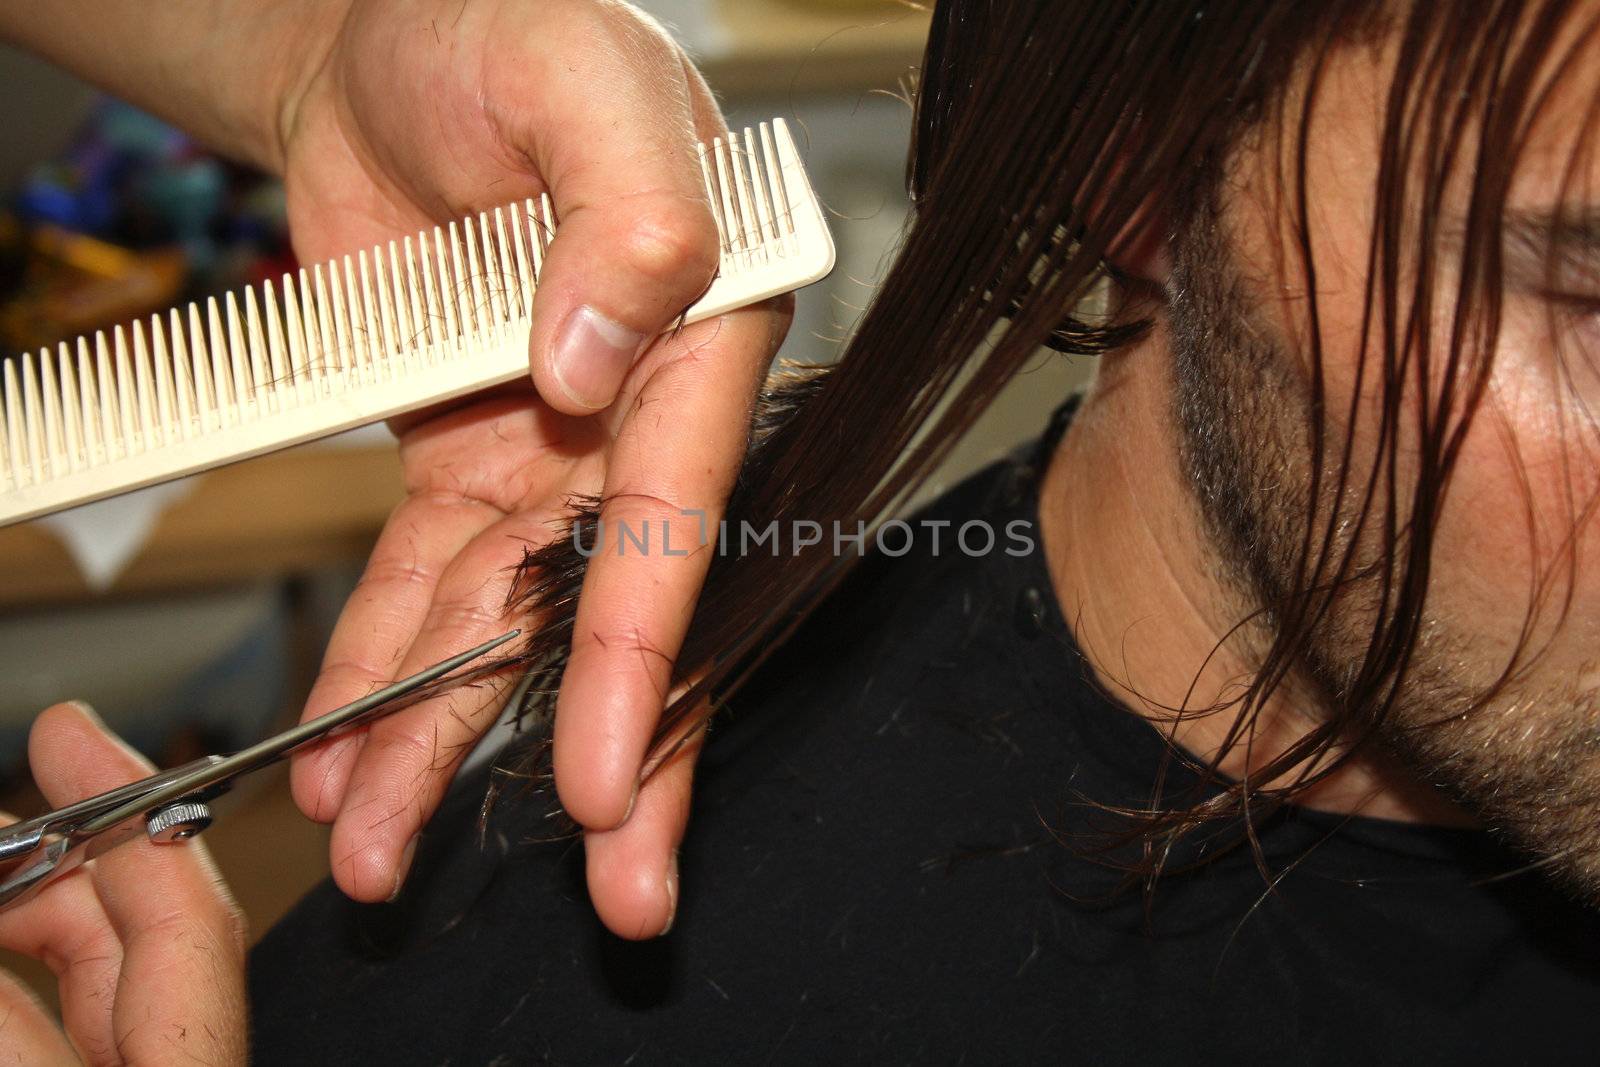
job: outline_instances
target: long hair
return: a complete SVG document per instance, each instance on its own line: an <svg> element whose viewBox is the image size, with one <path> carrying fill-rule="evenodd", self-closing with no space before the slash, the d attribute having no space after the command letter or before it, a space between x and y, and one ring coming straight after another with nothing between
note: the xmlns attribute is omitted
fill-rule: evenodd
<svg viewBox="0 0 1600 1067"><path fill-rule="evenodd" d="M1325 457L1325 405L1302 135L1283 195L1310 304L1312 377L1312 478L1335 457L1336 485L1314 485L1291 590L1270 608L1273 636L1258 670L1235 702L1232 742L1248 737L1263 704L1295 669L1354 562L1334 528L1354 502L1360 524L1381 532L1380 611L1361 665L1324 721L1255 776L1271 788L1220 774L1226 749L1200 771L1213 793L1128 814L1158 868L1167 845L1209 821L1285 801L1330 772L1389 715L1415 649L1428 588L1433 531L1466 428L1483 395L1499 320L1501 213L1527 128L1550 86L1549 44L1574 17L1564 1L1383 4L1370 0L1312 3L1192 0L942 0L936 6L919 83L907 179L914 212L899 254L838 362L820 371L775 376L762 400L747 459L729 505L728 523L876 523L895 513L1041 344L1074 353L1106 353L1137 338L1147 326L1112 305L1110 315L1073 315L1109 273L1114 295L1119 245L1148 225L1150 207L1196 204L1242 132L1257 127L1303 132L1323 59L1335 48L1381 37L1400 42L1387 92L1363 336L1367 381L1380 383L1383 434L1374 468L1355 470L1351 455ZM841 580L854 560L815 546L793 555L715 559L675 671L693 684L667 708L654 739L657 757L696 731ZM523 714L549 715L565 658L584 561L566 536L527 558L513 597L542 621L527 658L535 668L516 698ZM1431 337L1444 186L1457 173L1471 174L1471 208L1449 337ZM1424 390L1416 477L1395 476L1401 416L1417 385L1442 378L1444 386ZM575 516L580 535L596 514L591 500ZM1306 79L1304 94L1285 91L1295 77Z"/></svg>

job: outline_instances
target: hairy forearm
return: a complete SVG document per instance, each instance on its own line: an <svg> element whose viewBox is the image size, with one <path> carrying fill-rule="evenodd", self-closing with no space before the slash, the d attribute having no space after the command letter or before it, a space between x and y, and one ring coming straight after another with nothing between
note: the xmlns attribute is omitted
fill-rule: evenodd
<svg viewBox="0 0 1600 1067"><path fill-rule="evenodd" d="M281 171L283 116L321 58L344 16L345 0L0 0L0 38L40 55L136 105L178 125L222 153L273 171Z"/></svg>

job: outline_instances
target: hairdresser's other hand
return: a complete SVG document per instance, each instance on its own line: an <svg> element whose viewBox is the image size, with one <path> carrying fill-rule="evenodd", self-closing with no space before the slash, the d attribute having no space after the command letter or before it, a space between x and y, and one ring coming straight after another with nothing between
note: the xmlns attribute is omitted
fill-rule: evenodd
<svg viewBox="0 0 1600 1067"><path fill-rule="evenodd" d="M57 977L61 1015L60 1028L22 985L0 971L0 1046L5 1062L32 1064L242 1064L246 1062L245 929L239 913L199 840L160 846L142 838L108 852L52 882L31 899L0 914L0 946L46 963ZM50 708L35 721L28 743L33 776L50 806L63 806L151 774L152 766L112 736L97 719L78 705L62 704Z"/></svg>
<svg viewBox="0 0 1600 1067"><path fill-rule="evenodd" d="M551 190L560 221L535 303L530 355L533 388L509 389L399 427L408 496L392 517L337 628L305 715L315 715L505 630L509 575L528 542L543 543L569 493L603 493L606 525L672 526L675 547L695 543L701 524L682 511L702 509L714 530L742 457L753 394L788 324L787 302L728 315L642 349L703 291L717 263L717 238L692 145L723 130L720 114L698 74L665 33L626 4L596 0L361 0L328 20L328 40L304 89L286 94L284 162L296 249L306 262L376 243L472 211ZM709 564L709 551L671 558L657 552L599 555L590 564L559 704L554 757L557 787L567 811L586 828L591 899L608 927L625 936L653 936L668 926L677 902L675 850L685 826L692 759L676 760L633 799L643 757L664 702L673 663ZM296 758L294 796L308 816L334 823L330 857L336 882L357 900L385 900L404 880L413 843L469 748L492 723L499 700L477 689L435 700Z"/></svg>

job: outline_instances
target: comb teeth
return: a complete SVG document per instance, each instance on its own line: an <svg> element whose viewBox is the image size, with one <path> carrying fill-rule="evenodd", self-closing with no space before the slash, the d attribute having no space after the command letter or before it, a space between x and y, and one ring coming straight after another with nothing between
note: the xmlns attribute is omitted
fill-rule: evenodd
<svg viewBox="0 0 1600 1067"><path fill-rule="evenodd" d="M155 451L407 376L429 365L443 365L453 353L473 352L525 326L535 284L528 230L554 228L548 197L514 206L496 209L465 223L375 249L305 271L222 297L102 332L68 345L4 363L4 433L0 435L0 488L9 491Z"/></svg>
<svg viewBox="0 0 1600 1067"><path fill-rule="evenodd" d="M360 252L243 290L58 346L4 361L0 440L0 526L324 436L527 375L526 338L533 299L556 223L550 198L542 196ZM781 119L699 147L699 158L721 243L720 275L684 318L695 322L802 286L825 276L833 265L833 245L787 129Z"/></svg>

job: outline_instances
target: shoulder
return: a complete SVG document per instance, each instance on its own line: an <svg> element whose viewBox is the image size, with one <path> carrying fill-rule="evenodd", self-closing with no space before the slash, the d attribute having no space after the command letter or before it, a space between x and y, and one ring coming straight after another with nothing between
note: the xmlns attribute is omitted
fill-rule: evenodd
<svg viewBox="0 0 1600 1067"><path fill-rule="evenodd" d="M377 1049L371 1035L414 1013L450 1020L449 1051L622 1060L645 1046L711 1054L732 1047L794 1059L827 1054L830 1039L876 1040L901 1059L933 1040L969 1042L1000 1024L971 991L1014 983L1019 963L1037 951L1039 931L1066 921L1049 869L1062 861L1040 812L1062 810L1074 785L1061 760L1072 747L1071 716L1059 712L1083 680L1042 621L1044 566L1006 538L1006 522L1032 520L1030 473L1007 461L971 478L910 520L909 548L872 551L817 613L769 660L714 724L697 774L694 816L680 858L684 896L672 935L650 945L623 943L601 932L583 893L581 844L548 839L536 805L508 804L497 812L481 845L474 825L483 779L465 781L425 835L407 895L395 906L361 909L324 886L266 938L254 960L258 1050L264 1059L343 1049L352 1041L407 1061L432 1054L416 1036Z"/></svg>
<svg viewBox="0 0 1600 1067"><path fill-rule="evenodd" d="M1051 648L1029 647L1049 629L1050 594L1032 502L1033 470L1013 457L976 473L912 516L885 524L868 537L869 551L833 593L732 698L712 729L703 765L701 792L760 775L761 752L790 761L804 757L857 770L872 752L892 753L896 773L906 773L933 756L953 733L999 738L993 723L1016 718L1019 704L1038 706L1041 690L1076 679Z"/></svg>

